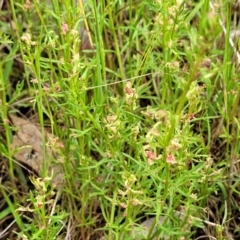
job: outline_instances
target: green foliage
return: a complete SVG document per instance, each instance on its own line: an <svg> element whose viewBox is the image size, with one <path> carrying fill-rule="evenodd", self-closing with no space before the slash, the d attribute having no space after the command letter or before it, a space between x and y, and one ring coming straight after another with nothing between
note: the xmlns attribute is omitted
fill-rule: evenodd
<svg viewBox="0 0 240 240"><path fill-rule="evenodd" d="M59 235L65 236L67 228L76 239L86 239L95 232L104 234L106 239L130 239L132 229L137 226L142 216L152 216L155 220L146 235L146 239L169 236L173 239L190 238L198 227L202 228L209 199L218 196L227 203L226 209L220 209L218 213L224 215L224 221L219 217L213 225L216 233L223 239L224 229L231 217L231 199L233 192L239 194L238 185L227 186L223 181L232 176L236 162L234 160L239 153L239 95L238 70L232 59L233 52L228 41L224 42L225 46L221 47L221 27L218 23L221 13L215 13L209 6L209 1L199 1L195 3L180 1L97 1L78 2L67 0L59 1L29 2L10 0L11 10L15 27L8 33L11 37L0 33L0 45L9 49L9 54L1 54L0 71L0 104L1 128L4 136L0 145L1 155L7 159L12 188L14 188L14 175L16 166L11 145L14 129L8 121L9 113L19 113L22 106L30 108L34 113L43 135L42 142L44 166L39 179L31 178L35 191L26 190L25 195L29 205L19 200L16 193L7 194L6 189L1 186L1 192L8 206L0 212L1 219L11 212L20 230L17 234L21 239L54 239ZM55 164L60 167L64 184L57 190L50 184L54 176L47 171L50 164ZM88 41L94 43L94 48L84 52L81 48L82 40L81 36L83 25L88 31ZM219 159L214 155L213 149L219 140L226 148ZM14 76L15 62L21 62L24 73ZM227 36L230 36L230 11L226 10ZM51 140L45 132L47 128L54 136ZM183 218L175 216L180 210L184 212ZM52 151L54 158L49 157L48 147ZM164 217L164 222L157 224L160 217ZM1 21L0 28L7 27ZM30 218L25 212L32 214ZM61 198L61 203L56 202Z"/></svg>

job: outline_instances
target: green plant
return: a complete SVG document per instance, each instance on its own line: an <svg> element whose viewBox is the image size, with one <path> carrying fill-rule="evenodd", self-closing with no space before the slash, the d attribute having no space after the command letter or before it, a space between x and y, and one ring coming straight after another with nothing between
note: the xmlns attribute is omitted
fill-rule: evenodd
<svg viewBox="0 0 240 240"><path fill-rule="evenodd" d="M233 175L239 150L239 89L237 65L233 63L232 56L234 51L227 40L231 34L231 5L219 2L219 8L203 0L197 2L177 1L146 1L142 2L106 1L73 1L69 0L35 1L11 0L7 10L0 17L0 29L6 29L6 34L1 34L0 84L1 144L1 157L10 177L1 188L3 205L1 215L3 220L10 211L20 230L16 234L16 238L35 239L54 239L58 237L73 239L99 238L104 235L106 239L134 239L135 230L143 229L141 222L148 218L152 220L145 233L140 236L147 239L165 238L180 239L196 238L204 220L217 239L223 239L229 233L224 229L231 229L231 218L236 205L233 201L235 193L239 192L232 178L226 183L227 178ZM29 118L38 128L39 151L33 147L31 154L42 160L33 167L39 177L31 177L30 183L16 154L29 147L29 142L17 147L13 144L19 129L10 117L17 114ZM81 46L83 27L87 31L89 43L94 42L94 49L83 50ZM221 44L222 29L218 21L222 19L221 11L224 12L226 27L225 38ZM15 28L10 28L3 20L9 11ZM206 221L206 210L213 212L215 222ZM20 64L22 72L15 74L16 64ZM23 193L17 188L18 182L22 182ZM217 204L222 206L215 210Z"/></svg>

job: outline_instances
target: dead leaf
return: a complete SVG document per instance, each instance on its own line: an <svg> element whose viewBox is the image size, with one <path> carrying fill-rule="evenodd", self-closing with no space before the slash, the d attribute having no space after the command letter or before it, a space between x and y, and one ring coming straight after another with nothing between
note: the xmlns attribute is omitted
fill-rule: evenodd
<svg viewBox="0 0 240 240"><path fill-rule="evenodd" d="M14 115L10 115L11 122L16 128L16 133L13 137L13 141L11 145L12 149L15 151L14 158L18 161L30 167L37 173L40 175L43 169L44 163L43 145L43 141L42 134L39 128L29 120L18 117ZM45 159L47 168L48 168L48 173L50 177L53 171L53 177L52 182L58 189L62 188L64 180L62 170L60 166L52 163L56 154L57 153L53 153L50 147L46 146L46 154L47 158ZM45 130L45 134L46 140L53 136Z"/></svg>

